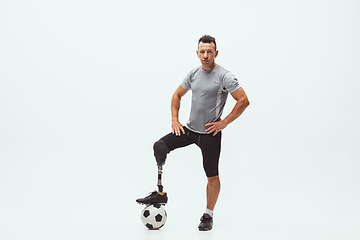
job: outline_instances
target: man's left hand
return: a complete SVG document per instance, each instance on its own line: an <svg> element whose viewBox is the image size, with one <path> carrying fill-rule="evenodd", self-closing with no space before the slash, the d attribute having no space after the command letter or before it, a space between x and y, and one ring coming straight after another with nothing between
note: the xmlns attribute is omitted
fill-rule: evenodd
<svg viewBox="0 0 360 240"><path fill-rule="evenodd" d="M213 136L214 136L220 131L226 128L228 124L226 122L222 121L217 121L219 122L214 122L205 124L206 127L208 127L206 130L207 133L209 134L213 132L214 132Z"/></svg>

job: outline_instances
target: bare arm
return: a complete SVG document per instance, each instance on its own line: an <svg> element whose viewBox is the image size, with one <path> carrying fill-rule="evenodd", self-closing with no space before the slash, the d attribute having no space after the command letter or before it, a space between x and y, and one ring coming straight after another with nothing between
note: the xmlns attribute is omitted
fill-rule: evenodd
<svg viewBox="0 0 360 240"><path fill-rule="evenodd" d="M186 90L180 85L176 90L173 95L172 97L171 104L172 124L172 133L175 134L177 135L175 136L180 136L182 131L183 134L185 134L185 132L183 128L183 125L179 122L178 118L180 106L180 102L183 95L184 96L186 94L187 90Z"/></svg>
<svg viewBox="0 0 360 240"><path fill-rule="evenodd" d="M213 132L214 132L214 136L220 131L226 128L226 126L232 122L241 115L244 111L249 105L250 104L248 99L242 87L231 94L232 96L236 101L236 103L234 107L230 113L224 120L217 122L209 123L204 126L209 126L206 131L209 134Z"/></svg>

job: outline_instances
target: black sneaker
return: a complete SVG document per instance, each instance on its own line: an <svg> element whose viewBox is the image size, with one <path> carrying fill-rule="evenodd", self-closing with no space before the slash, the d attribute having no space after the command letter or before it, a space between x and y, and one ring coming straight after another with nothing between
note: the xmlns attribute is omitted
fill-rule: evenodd
<svg viewBox="0 0 360 240"><path fill-rule="evenodd" d="M204 213L200 220L201 221L198 228L199 228L199 231L207 231L212 229L213 225L213 218L209 215L205 213Z"/></svg>
<svg viewBox="0 0 360 240"><path fill-rule="evenodd" d="M166 192L164 195L160 195L157 191L153 191L149 196L142 198L137 199L136 202L140 204L150 205L156 203L163 205L165 205L167 203L168 199Z"/></svg>

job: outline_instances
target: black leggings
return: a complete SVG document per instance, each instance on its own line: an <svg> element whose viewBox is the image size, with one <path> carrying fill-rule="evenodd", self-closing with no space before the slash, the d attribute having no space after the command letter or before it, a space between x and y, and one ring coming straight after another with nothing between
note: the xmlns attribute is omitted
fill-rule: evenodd
<svg viewBox="0 0 360 240"><path fill-rule="evenodd" d="M154 154L158 161L160 157L164 163L167 153L175 149L187 146L191 144L195 144L201 149L203 158L203 167L207 177L211 177L219 175L218 169L219 161L221 146L221 132L219 132L213 137L213 133L209 134L202 134L196 133L184 127L185 133L184 135L182 132L180 136L170 133L162 138L154 144ZM167 147L167 151L160 147L155 147L160 142L165 143Z"/></svg>

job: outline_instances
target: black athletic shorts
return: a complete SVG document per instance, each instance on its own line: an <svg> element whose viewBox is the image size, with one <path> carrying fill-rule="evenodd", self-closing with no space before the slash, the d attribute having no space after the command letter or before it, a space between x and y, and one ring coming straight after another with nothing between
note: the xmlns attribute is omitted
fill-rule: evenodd
<svg viewBox="0 0 360 240"><path fill-rule="evenodd" d="M203 158L203 167L207 177L211 177L219 175L218 169L219 161L221 146L221 136L222 134L220 130L214 137L213 133L209 134L202 134L196 133L184 127L185 133L184 135L181 131L181 136L177 136L174 134L170 133L162 138L161 138L166 144L170 151L179 148L187 146L191 144L196 144L201 150Z"/></svg>

